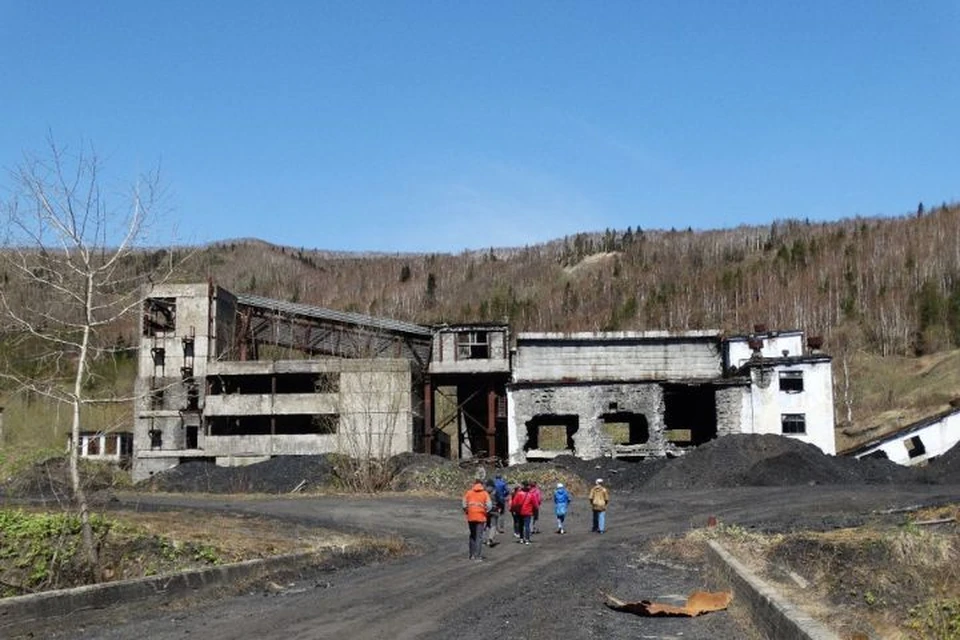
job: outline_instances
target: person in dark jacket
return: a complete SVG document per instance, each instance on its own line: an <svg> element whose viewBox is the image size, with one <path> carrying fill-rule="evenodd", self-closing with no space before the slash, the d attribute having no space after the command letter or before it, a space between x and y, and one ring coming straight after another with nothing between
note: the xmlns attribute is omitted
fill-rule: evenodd
<svg viewBox="0 0 960 640"><path fill-rule="evenodd" d="M469 528L469 559L478 561L482 559L483 534L487 521L487 513L492 509L492 502L481 481L477 478L471 488L463 495L462 506Z"/></svg>
<svg viewBox="0 0 960 640"><path fill-rule="evenodd" d="M496 504L495 507L498 511L499 515L497 533L504 533L502 518L506 515L510 492L508 484L501 474L497 473L495 477L494 484L495 491L492 495Z"/></svg>
<svg viewBox="0 0 960 640"><path fill-rule="evenodd" d="M485 532L485 544L490 547L494 546L498 543L494 540L499 530L500 509L496 497L496 489L494 481L488 479L485 486L486 491L491 497L491 506L487 513L487 518Z"/></svg>

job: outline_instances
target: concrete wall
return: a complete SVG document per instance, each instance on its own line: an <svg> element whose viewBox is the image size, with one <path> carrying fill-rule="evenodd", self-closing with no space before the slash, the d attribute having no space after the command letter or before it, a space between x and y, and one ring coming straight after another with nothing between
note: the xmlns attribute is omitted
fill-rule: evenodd
<svg viewBox="0 0 960 640"><path fill-rule="evenodd" d="M882 450L890 460L899 464L909 466L922 464L948 451L960 441L960 411L945 416L940 420L915 430L911 430L893 439L880 443L857 454L858 459ZM911 458L907 442L915 437L919 438L926 453Z"/></svg>
<svg viewBox="0 0 960 640"><path fill-rule="evenodd" d="M801 414L805 416L806 434L783 434L796 439L814 444L830 456L836 453L833 410L832 366L830 360L789 363L782 362L755 366L750 370L751 384L749 416L744 423L744 432L782 434L782 414ZM803 375L803 391L798 393L780 391L780 375L781 371L800 371Z"/></svg>
<svg viewBox="0 0 960 640"><path fill-rule="evenodd" d="M749 407L750 390L748 384L734 386L730 385L720 386L715 390L716 402L717 426L717 435L721 436L739 433L743 432L748 414L744 409Z"/></svg>
<svg viewBox="0 0 960 640"><path fill-rule="evenodd" d="M599 382L619 380L629 381L648 380L712 379L721 376L720 339L712 332L689 332L678 334L663 332L559 333L523 333L518 335L513 377L515 382L543 382L588 381Z"/></svg>
<svg viewBox="0 0 960 640"><path fill-rule="evenodd" d="M647 419L650 436L648 443L651 448L662 450L666 444L663 438L664 395L660 384L632 384L559 385L515 386L508 389L507 418L509 458L511 463L519 463L527 460L524 448L527 443L527 422L539 415L548 414L566 415L575 414L580 416L578 430L574 436L575 455L587 459L608 455L613 450L613 442L603 433L601 416L610 412L611 403L616 403L616 411L643 414Z"/></svg>
<svg viewBox="0 0 960 640"><path fill-rule="evenodd" d="M779 358L784 357L783 351L787 351L788 356L793 357L804 355L803 344L804 335L802 331L784 331L782 332L768 332L760 333L755 336L763 341L763 345L761 349L761 356L767 358ZM749 336L735 336L727 339L725 344L726 354L725 368L742 366L750 359L753 353L748 344Z"/></svg>

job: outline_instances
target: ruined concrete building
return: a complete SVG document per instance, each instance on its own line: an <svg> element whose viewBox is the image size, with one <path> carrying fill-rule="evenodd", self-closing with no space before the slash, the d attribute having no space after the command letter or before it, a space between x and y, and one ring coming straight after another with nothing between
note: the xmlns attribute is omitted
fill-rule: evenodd
<svg viewBox="0 0 960 640"><path fill-rule="evenodd" d="M144 303L134 428L133 475L136 480L196 458L227 465L246 464L279 455L306 455L330 452L381 457L404 451L425 451L456 458L495 457L514 463L570 453L585 458L611 455L637 457L680 455L684 450L728 433L780 433L816 444L827 453L834 454L831 358L816 351L804 352L803 333L757 330L749 336L723 337L719 332L521 333L513 339L506 324L471 324L430 327L228 292L219 286L194 284L154 286Z"/></svg>

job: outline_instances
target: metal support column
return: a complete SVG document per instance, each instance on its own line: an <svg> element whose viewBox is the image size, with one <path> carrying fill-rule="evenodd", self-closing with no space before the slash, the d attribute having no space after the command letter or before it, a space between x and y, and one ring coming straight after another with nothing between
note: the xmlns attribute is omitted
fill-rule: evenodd
<svg viewBox="0 0 960 640"><path fill-rule="evenodd" d="M496 457L496 391L493 381L488 382L487 403L487 426L486 431L487 439L488 457L492 458Z"/></svg>
<svg viewBox="0 0 960 640"><path fill-rule="evenodd" d="M434 453L433 448L434 425L433 404L433 389L430 377L427 375L424 386L424 407L423 411L424 419L424 452L430 454Z"/></svg>

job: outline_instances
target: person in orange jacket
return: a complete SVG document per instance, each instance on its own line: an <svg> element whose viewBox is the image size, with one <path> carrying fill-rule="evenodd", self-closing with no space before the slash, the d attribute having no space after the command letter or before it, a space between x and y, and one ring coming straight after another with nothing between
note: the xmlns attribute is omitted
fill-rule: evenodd
<svg viewBox="0 0 960 640"><path fill-rule="evenodd" d="M481 480L476 479L472 487L463 495L462 506L469 528L469 560L482 560L483 533L487 522L487 515L492 507L492 499L483 486Z"/></svg>

